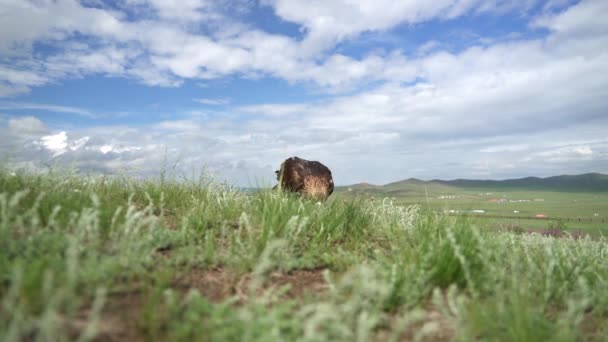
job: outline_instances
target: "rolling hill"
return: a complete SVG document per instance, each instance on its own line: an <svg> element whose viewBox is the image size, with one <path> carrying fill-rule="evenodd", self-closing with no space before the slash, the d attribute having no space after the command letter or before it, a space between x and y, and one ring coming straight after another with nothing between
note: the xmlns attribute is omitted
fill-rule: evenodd
<svg viewBox="0 0 608 342"><path fill-rule="evenodd" d="M463 188L511 188L524 189L584 192L597 192L608 191L608 175L599 173L588 173L579 175L563 175L544 178L532 177L527 177L518 179L500 180L471 180L459 179L447 181L439 180L432 180L431 182Z"/></svg>
<svg viewBox="0 0 608 342"><path fill-rule="evenodd" d="M457 189L496 189L498 190L517 189L574 192L608 192L608 175L599 173L589 173L578 175L563 175L543 178L535 177L528 177L516 179L498 180L471 180L467 179L441 180L437 179L426 181L412 178L383 185L373 185L366 183L355 184L348 186L338 187L338 191L377 193L398 195L404 193L446 192Z"/></svg>

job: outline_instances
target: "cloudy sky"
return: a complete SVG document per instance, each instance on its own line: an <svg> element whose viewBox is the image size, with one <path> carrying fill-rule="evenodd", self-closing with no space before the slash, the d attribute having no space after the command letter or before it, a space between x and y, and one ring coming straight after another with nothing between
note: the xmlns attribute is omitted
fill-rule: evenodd
<svg viewBox="0 0 608 342"><path fill-rule="evenodd" d="M381 184L411 177L497 179L608 171L608 1L466 0L188 0L176 1L154 0L0 0L0 160L16 167L43 168L53 165L75 167L83 171L158 176L163 168L187 177L205 170L236 185L272 184L273 172L284 158L294 156L321 161L331 168L337 185L365 182Z"/></svg>

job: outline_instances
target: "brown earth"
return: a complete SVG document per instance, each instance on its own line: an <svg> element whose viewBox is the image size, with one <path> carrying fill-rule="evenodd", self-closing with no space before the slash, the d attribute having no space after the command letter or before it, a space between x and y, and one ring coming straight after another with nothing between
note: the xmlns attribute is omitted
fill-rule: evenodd
<svg viewBox="0 0 608 342"><path fill-rule="evenodd" d="M141 290L134 290L110 293L107 298L97 327L98 331L95 341L140 341L147 340L142 325L142 316L148 295ZM251 274L239 274L223 267L216 267L208 269L194 269L178 277L171 282L171 288L184 295L192 289L197 290L204 298L213 303L219 303L231 297L237 298L234 305L242 305L249 300L251 280ZM275 271L269 274L260 288L253 293L260 295L268 290L287 287L281 298L297 300L307 294L318 294L324 291L327 287L323 274L324 269L313 269L309 270L295 270L284 272ZM70 332L70 336L76 339L86 329L91 313L89 306L81 310L75 318L62 322ZM163 253L171 250L158 252Z"/></svg>
<svg viewBox="0 0 608 342"><path fill-rule="evenodd" d="M438 310L429 305L425 310L422 317L418 320L413 322L395 339L402 342L419 340L420 341L434 341L445 342L454 340L456 331L452 321ZM388 325L378 331L373 340L382 341L394 341L393 332L403 327L399 327L399 320L396 316L392 316L389 320ZM423 335L419 335L421 331L432 327L432 330Z"/></svg>
<svg viewBox="0 0 608 342"><path fill-rule="evenodd" d="M560 238L567 238L580 239L589 236L592 238L598 238L591 235L584 231L580 230L565 230L554 228L530 228L522 227L518 225L510 224L499 224L494 227L498 230L505 232L509 232L517 234L536 234L553 237Z"/></svg>
<svg viewBox="0 0 608 342"><path fill-rule="evenodd" d="M301 297L308 293L320 293L327 289L327 284L323 275L323 269L314 269L310 270L295 270L287 272L275 272L270 274L268 281L274 286L278 287L289 286L289 287L285 295L289 298L293 299Z"/></svg>

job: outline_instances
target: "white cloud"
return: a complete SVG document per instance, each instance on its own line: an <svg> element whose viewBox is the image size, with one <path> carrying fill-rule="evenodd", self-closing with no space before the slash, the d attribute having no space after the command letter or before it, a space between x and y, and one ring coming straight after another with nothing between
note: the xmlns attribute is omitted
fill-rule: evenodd
<svg viewBox="0 0 608 342"><path fill-rule="evenodd" d="M233 1L220 4L212 1L190 0L180 2L131 0L118 5L118 9L87 7L73 0L35 2L11 0L3 0L3 11L0 15L5 29L0 34L0 54L18 56L22 67L15 67L16 58L8 62L12 67L0 69L0 96L7 96L28 91L31 87L45 84L68 77L82 77L92 73L135 78L148 85L177 86L184 79L211 79L236 74L248 77L268 75L292 81L309 81L329 90L350 89L359 82L390 79L412 76L413 70L403 66L404 58L398 55L380 56L372 55L360 60L337 54L325 57L321 52L342 39L355 37L362 32L385 30L401 23L416 23L435 18L452 18L471 11L495 11L511 8L527 8L529 1L515 1L506 6L502 3L459 0L443 0L438 2L382 1L361 3L346 1L319 1L312 3L297 1L280 1L270 2L279 16L302 25L307 31L303 42L290 37L265 32L234 21L222 13L252 6L249 1ZM32 55L32 45L36 42L47 42L59 47L59 51L48 56ZM85 35L85 43L75 44L70 39L76 34ZM130 11L140 14L137 21L129 18ZM195 29L204 26L209 33L201 34ZM154 14L148 17L146 11Z"/></svg>
<svg viewBox="0 0 608 342"><path fill-rule="evenodd" d="M16 95L22 93L28 92L32 86L39 86L49 82L50 81L48 77L40 75L34 71L14 69L0 65L0 97Z"/></svg>
<svg viewBox="0 0 608 342"><path fill-rule="evenodd" d="M56 105L44 104L21 102L0 102L0 109L9 110L36 110L52 112L61 113L74 114L78 115L92 118L97 116L88 110L82 108L67 106L60 106Z"/></svg>
<svg viewBox="0 0 608 342"><path fill-rule="evenodd" d="M39 2L15 0L2 0L1 5L0 19L4 30L0 30L0 53L22 53L30 49L33 42L41 40L61 40L75 32L86 34L120 34L121 25L116 13L96 8L84 7L74 0L45 1Z"/></svg>
<svg viewBox="0 0 608 342"><path fill-rule="evenodd" d="M86 145L90 138L86 136L78 139L68 139L68 134L64 131L58 132L60 133L42 136L36 144L52 153L52 156L55 157L59 156L69 151L76 151L80 149Z"/></svg>
<svg viewBox="0 0 608 342"><path fill-rule="evenodd" d="M587 0L579 3L565 11L557 14L548 14L538 18L531 24L537 27L545 27L560 35L566 35L578 37L582 36L587 37L595 35L608 34L608 23L604 19L608 14L608 2L601 0Z"/></svg>
<svg viewBox="0 0 608 342"><path fill-rule="evenodd" d="M39 145L42 147L52 152L54 156L60 155L66 152L68 144L67 141L67 135L65 131L52 135L47 135L40 138Z"/></svg>
<svg viewBox="0 0 608 342"><path fill-rule="evenodd" d="M99 149L102 154L106 154L112 151L113 149L112 145L104 144Z"/></svg>
<svg viewBox="0 0 608 342"><path fill-rule="evenodd" d="M204 105L218 106L230 104L230 99L226 98L213 99L205 98L198 98L194 99L194 101Z"/></svg>
<svg viewBox="0 0 608 342"><path fill-rule="evenodd" d="M605 172L608 166L608 141L605 137L605 119L570 125L562 128L530 132L506 131L500 135L481 136L461 134L453 137L419 136L403 130L403 126L396 126L391 129L379 125L355 130L342 126L325 129L313 125L306 119L310 112L303 116L267 117L252 113L252 120L218 118L171 121L137 127L111 126L75 129L44 135L34 145L23 144L15 163L35 160L40 163L51 160L81 169L110 173L129 173L148 176L157 176L162 168L171 169L180 176L197 177L191 173L205 169L214 173L219 179L246 186L259 184L272 185L274 172L284 158L295 155L305 158L322 161L330 167L338 185L366 181L378 184L411 177L426 178L506 178L530 175L545 176L564 173ZM4 135L0 140L0 147L8 136Z"/></svg>
<svg viewBox="0 0 608 342"><path fill-rule="evenodd" d="M588 146L583 146L574 149L575 152L581 155L586 155L584 156L592 155L593 153L592 149Z"/></svg>
<svg viewBox="0 0 608 342"><path fill-rule="evenodd" d="M161 18L165 18L183 21L183 20L192 21L197 21L204 18L205 10L208 10L212 6L212 1L198 0L167 1L161 0L150 0L149 3L157 10L158 14Z"/></svg>
<svg viewBox="0 0 608 342"><path fill-rule="evenodd" d="M484 147L478 152L487 153L492 153L513 152L519 152L526 151L530 149L530 146L526 144L514 144L512 145L497 145L488 147Z"/></svg>
<svg viewBox="0 0 608 342"><path fill-rule="evenodd" d="M104 144L98 148L99 150L102 154L115 153L119 154L127 152L137 151L141 150L141 147L133 146L115 146L111 144Z"/></svg>
<svg viewBox="0 0 608 342"><path fill-rule="evenodd" d="M124 48L118 48L115 46L108 46L94 50L86 46L82 49L72 49L67 53L60 55L52 56L46 60L45 65L49 73L62 76L62 77L69 76L78 77L94 73L112 75L122 75L127 73L127 64L132 60L138 57L140 52L134 49Z"/></svg>
<svg viewBox="0 0 608 342"><path fill-rule="evenodd" d="M88 137L84 137L77 139L69 143L68 147L70 150L75 151L82 148L88 142L90 138Z"/></svg>
<svg viewBox="0 0 608 342"><path fill-rule="evenodd" d="M562 147L548 150L540 152L535 156L542 157L545 162L573 162L583 160L591 160L593 157L593 151L591 147L582 145L584 146Z"/></svg>
<svg viewBox="0 0 608 342"><path fill-rule="evenodd" d="M288 116L299 115L303 115L307 114L311 110L313 106L305 104L263 104L261 105L255 105L245 106L238 108L242 111L246 113L253 113L270 117L276 117L278 118Z"/></svg>
<svg viewBox="0 0 608 342"><path fill-rule="evenodd" d="M428 53L433 50L437 50L440 47L441 43L436 40L430 40L423 44L417 48L417 55L424 55Z"/></svg>
<svg viewBox="0 0 608 342"><path fill-rule="evenodd" d="M336 42L356 36L362 32L387 30L401 23L414 24L434 19L448 19L460 16L470 11L479 12L497 11L502 12L517 8L528 9L535 1L508 1L510 2L469 0L403 1L379 0L371 1L333 0L269 0L265 2L274 7L275 13L283 19L303 25L308 32L302 43L304 53L315 54L324 49L333 46Z"/></svg>
<svg viewBox="0 0 608 342"><path fill-rule="evenodd" d="M26 117L12 118L8 119L8 129L15 134L23 134L27 135L36 134L46 133L48 131L48 127L44 123L38 119L32 116L24 116Z"/></svg>
<svg viewBox="0 0 608 342"><path fill-rule="evenodd" d="M294 42L290 38L248 29L223 18L217 11L215 2L193 1L171 3L164 1L153 1L150 5L159 13L157 18L130 21L124 13L104 9L85 7L72 0L63 0L39 3L5 0L0 15L5 29L0 35L0 54L7 56L18 56L6 62L12 67L0 67L0 96L7 96L27 91L33 86L37 86L67 77L79 77L93 73L98 73L116 76L133 77L148 85L176 86L185 78L205 79L221 77L229 74L262 72L273 75L277 66L290 64L295 57ZM218 39L208 35L193 33L190 27L174 20L181 17L188 21L205 19L204 25L211 25L212 32L223 32ZM59 51L48 56L31 54L33 42L49 42L57 46ZM87 36L86 45L67 43L76 33ZM236 1L229 8L240 8L245 6ZM219 23L208 23L207 18L219 18ZM16 68L17 60L22 65L22 69ZM143 0L130 3L144 4ZM30 27L24 24L31 21Z"/></svg>
<svg viewBox="0 0 608 342"><path fill-rule="evenodd" d="M24 70L17 70L1 66L0 65L0 80L7 83L18 84L22 84L27 86L40 85L46 83L48 80L36 74L36 73Z"/></svg>

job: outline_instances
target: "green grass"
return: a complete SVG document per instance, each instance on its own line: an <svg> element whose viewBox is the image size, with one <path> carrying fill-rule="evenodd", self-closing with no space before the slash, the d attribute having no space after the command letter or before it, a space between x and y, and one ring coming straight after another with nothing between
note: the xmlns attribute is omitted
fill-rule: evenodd
<svg viewBox="0 0 608 342"><path fill-rule="evenodd" d="M525 229L539 229L547 226L549 221L553 221L564 217L568 229L590 231L588 232L608 234L608 192L587 192L570 188L566 191L539 189L528 189L504 185L500 187L461 187L429 182L413 181L409 180L383 186L367 187L356 186L339 188L337 196L348 200L358 198L389 198L394 202L402 206L420 205L431 210L442 212L447 212L451 210L463 212L474 210L485 210L484 214L476 214L478 223L487 228L492 228L499 224L516 224ZM538 214L548 215L548 220L532 220L528 219ZM483 216L502 216L506 219L499 219L492 217L483 219Z"/></svg>
<svg viewBox="0 0 608 342"><path fill-rule="evenodd" d="M321 204L271 190L246 194L203 177L195 180L137 180L119 177L79 176L64 172L41 175L14 172L0 168L0 340L167 340L238 341L299 340L321 341L412 340L608 340L608 241L604 238L567 239L488 230L477 220L462 216L454 217L435 212L427 203L405 206L380 198L375 200L334 198Z"/></svg>

